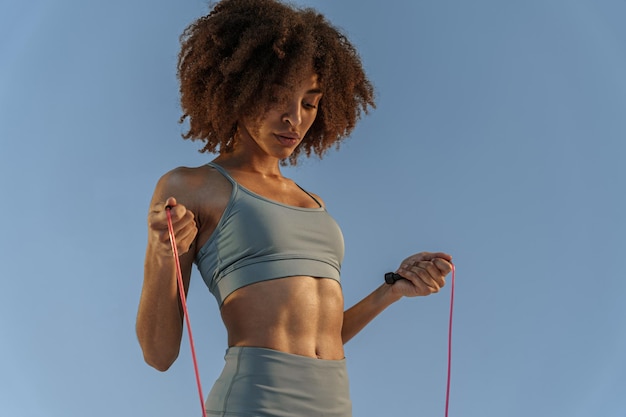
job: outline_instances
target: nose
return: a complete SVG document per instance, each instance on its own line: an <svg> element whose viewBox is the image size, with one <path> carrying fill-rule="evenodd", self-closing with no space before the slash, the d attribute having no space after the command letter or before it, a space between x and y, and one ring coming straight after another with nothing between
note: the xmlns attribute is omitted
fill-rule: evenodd
<svg viewBox="0 0 626 417"><path fill-rule="evenodd" d="M295 127L299 126L302 122L301 106L299 102L295 102L287 105L285 112L282 116L282 120L284 123L288 123L291 127Z"/></svg>

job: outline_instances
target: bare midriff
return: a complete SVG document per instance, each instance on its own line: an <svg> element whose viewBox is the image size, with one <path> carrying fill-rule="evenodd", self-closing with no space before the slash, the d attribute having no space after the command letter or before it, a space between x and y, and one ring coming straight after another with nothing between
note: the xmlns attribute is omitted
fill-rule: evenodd
<svg viewBox="0 0 626 417"><path fill-rule="evenodd" d="M343 321L343 297L340 285L336 280L325 278L316 278L303 276L276 279L257 283L239 289L227 297L221 308L222 317L228 333L228 345L261 347L309 357L331 360L344 359L344 354L341 333Z"/></svg>

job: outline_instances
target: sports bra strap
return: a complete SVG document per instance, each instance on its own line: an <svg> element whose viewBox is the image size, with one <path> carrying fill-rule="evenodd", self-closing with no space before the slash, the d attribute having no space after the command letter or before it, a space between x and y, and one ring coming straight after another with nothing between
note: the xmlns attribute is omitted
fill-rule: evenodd
<svg viewBox="0 0 626 417"><path fill-rule="evenodd" d="M210 162L206 164L214 168L230 181L233 186L233 187L237 187L239 183L237 183L232 176L228 173L229 172L219 165L213 162Z"/></svg>
<svg viewBox="0 0 626 417"><path fill-rule="evenodd" d="M310 193L296 183L297 186L317 203L320 208L323 207L321 203Z"/></svg>
<svg viewBox="0 0 626 417"><path fill-rule="evenodd" d="M239 185L235 179L228 173L228 171L219 165L213 162L210 162L206 164L216 169L225 177L230 181L234 188L238 187ZM319 207L322 208L322 204L310 193L296 183L296 186L299 188L318 204Z"/></svg>

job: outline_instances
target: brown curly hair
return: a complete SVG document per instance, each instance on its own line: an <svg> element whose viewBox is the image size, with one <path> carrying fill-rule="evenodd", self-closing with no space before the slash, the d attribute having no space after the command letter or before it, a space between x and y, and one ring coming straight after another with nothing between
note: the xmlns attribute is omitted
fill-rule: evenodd
<svg viewBox="0 0 626 417"><path fill-rule="evenodd" d="M205 145L201 152L230 152L233 148L238 120L244 115L258 116L276 100L276 86L295 86L300 76L312 67L317 76L323 95L315 122L288 160L294 166L302 152L309 157L312 152L320 157L333 145L339 148L339 143L351 133L362 113L375 107L373 87L367 78L356 50L346 37L326 20L324 16L309 8L301 9L273 0L221 0L208 15L200 18L187 27L179 39L182 45L178 61L182 114L180 123L188 119L189 129L182 138L205 141Z"/></svg>

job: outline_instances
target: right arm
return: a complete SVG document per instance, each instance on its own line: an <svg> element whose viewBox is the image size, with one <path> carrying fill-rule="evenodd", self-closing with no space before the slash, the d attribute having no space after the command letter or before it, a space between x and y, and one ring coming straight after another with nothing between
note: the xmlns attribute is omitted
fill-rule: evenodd
<svg viewBox="0 0 626 417"><path fill-rule="evenodd" d="M156 187L148 216L148 238L144 269L144 278L136 324L136 332L146 363L160 371L166 371L178 356L183 330L183 314L178 289L175 264L170 244L165 206L170 206L174 231L179 255L185 292L187 292L191 273L196 242L197 228L193 213L184 204L189 204L182 176L175 170L161 177ZM176 201L173 195L179 197L180 203Z"/></svg>

